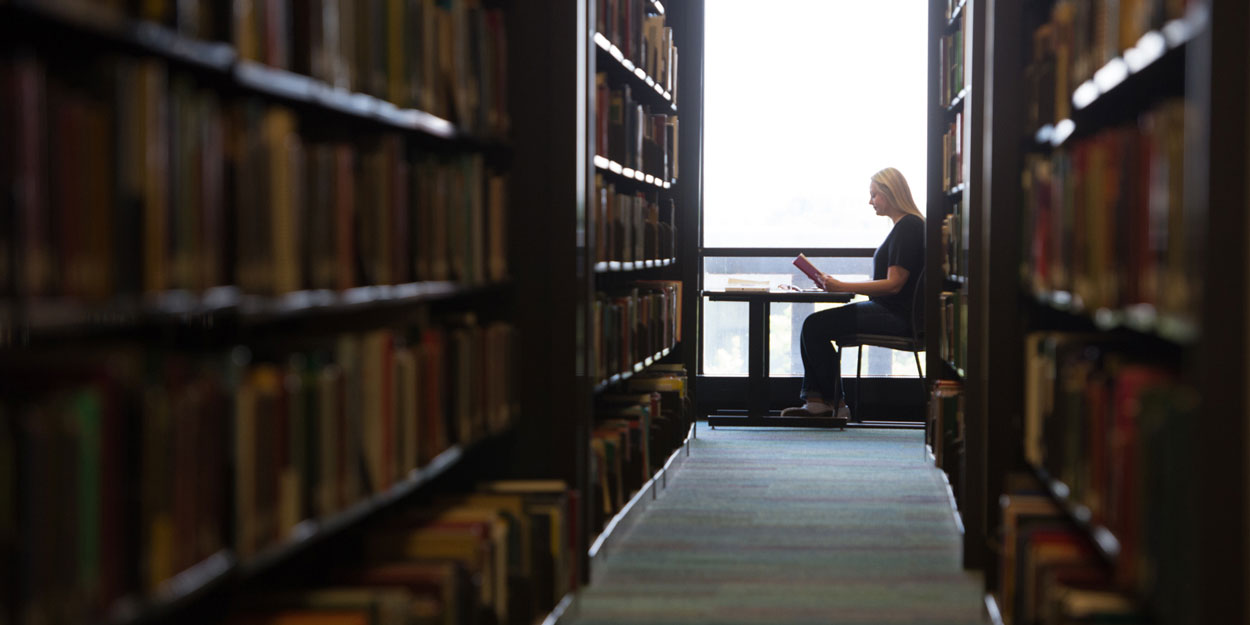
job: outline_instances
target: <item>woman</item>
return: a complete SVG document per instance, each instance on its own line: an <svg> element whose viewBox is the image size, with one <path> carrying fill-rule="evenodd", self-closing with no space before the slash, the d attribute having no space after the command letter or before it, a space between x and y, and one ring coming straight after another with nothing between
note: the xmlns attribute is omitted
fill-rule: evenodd
<svg viewBox="0 0 1250 625"><path fill-rule="evenodd" d="M840 372L840 355L832 343L847 335L862 333L910 336L912 332L910 319L914 290L924 266L924 218L915 205L907 182L896 168L885 168L871 177L869 202L878 215L890 218L895 226L873 255L873 279L865 282L845 282L823 273L814 281L825 291L868 295L868 300L814 313L807 317L801 332L801 357L805 368L800 398L805 401L804 406L784 409L782 416L835 416L845 419L851 418L845 402Z"/></svg>

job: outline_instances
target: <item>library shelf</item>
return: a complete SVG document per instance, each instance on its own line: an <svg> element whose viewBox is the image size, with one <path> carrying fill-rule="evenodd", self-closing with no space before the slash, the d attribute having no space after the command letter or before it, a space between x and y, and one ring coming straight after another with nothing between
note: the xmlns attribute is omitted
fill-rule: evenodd
<svg viewBox="0 0 1250 625"><path fill-rule="evenodd" d="M574 592L569 592L561 600L548 614L540 623L543 625L558 625L561 620L574 604L576 596Z"/></svg>
<svg viewBox="0 0 1250 625"><path fill-rule="evenodd" d="M593 160L597 170L606 174L614 181L625 182L663 189L671 189L676 180L665 180L660 177L627 167L604 156L596 155Z"/></svg>
<svg viewBox="0 0 1250 625"><path fill-rule="evenodd" d="M1046 493L1064 513L1071 523L1090 539L1091 544L1108 565L1112 567L1116 566L1121 550L1119 541L1109 529L1092 521L1092 514L1088 507L1070 499L1070 489L1066 484L1051 477L1046 470L1031 463L1027 463L1029 467L1042 486Z"/></svg>
<svg viewBox="0 0 1250 625"><path fill-rule="evenodd" d="M1170 21L1160 29L1146 32L1135 45L1109 61L1096 71L1093 77L1077 87L1072 96L1072 103L1076 111L1089 109L1099 102L1114 95L1119 89L1126 89L1133 83L1153 82L1156 78L1149 75L1151 71L1162 68L1171 60L1180 61L1186 45L1207 27L1208 18L1206 10L1198 3L1193 6L1184 17Z"/></svg>
<svg viewBox="0 0 1250 625"><path fill-rule="evenodd" d="M591 567L591 583L595 580L595 571L610 553L613 541L618 537L627 534L626 530L641 514L647 507L649 503L657 499L660 490L667 488L668 474L676 472L690 454L691 441L696 437L696 425L692 423L683 442L675 448L666 461L631 497L629 501L617 512L591 544L588 554Z"/></svg>
<svg viewBox="0 0 1250 625"><path fill-rule="evenodd" d="M249 60L239 60L231 68L231 79L235 85L246 92L277 99L319 111L339 115L386 128L464 145L469 149L501 150L505 147L501 142L473 135L445 119L418 109L401 108L390 102L374 96L333 87L323 81L304 75Z"/></svg>
<svg viewBox="0 0 1250 625"><path fill-rule="evenodd" d="M153 595L146 597L128 597L118 600L110 609L104 625L139 625L145 623L164 622L210 598L226 596L273 571L320 544L384 513L427 487L430 483L456 466L471 452L488 441L506 435L506 431L490 434L475 442L451 446L422 467L412 470L406 478L382 492L355 503L343 511L322 519L308 519L295 526L285 540L264 549L254 557L241 562L230 549L220 551L163 583Z"/></svg>
<svg viewBox="0 0 1250 625"><path fill-rule="evenodd" d="M1033 133L1031 151L1043 151L1060 147L1073 137L1084 135L1113 123L1129 120L1126 116L1150 106L1151 98L1160 93L1178 93L1183 86L1184 55L1191 41L1206 28L1207 18L1205 11L1196 5L1185 17L1173 20L1158 30L1152 30L1143 35L1136 44L1105 64L1089 79L1076 88L1071 96L1073 107L1071 118L1044 124Z"/></svg>
<svg viewBox="0 0 1250 625"><path fill-rule="evenodd" d="M506 149L501 141L468 133L450 121L421 110L404 108L372 95L335 88L318 79L238 57L236 49L228 43L193 39L159 24L131 18L82 0L16 0L10 5L0 8L0 15L9 12L36 20L45 25L65 27L91 34L97 38L129 50L207 72L241 92L279 100L305 108L346 117L386 128L464 145L468 149L499 151Z"/></svg>
<svg viewBox="0 0 1250 625"><path fill-rule="evenodd" d="M509 283L502 282L473 285L447 281L425 281L393 285L377 285L357 287L341 291L327 290L298 291L275 297L245 296L239 302L240 321L245 324L256 324L282 322L312 316L333 316L373 310L400 308L498 293L509 288Z"/></svg>
<svg viewBox="0 0 1250 625"><path fill-rule="evenodd" d="M245 582L257 578L275 569L317 545L352 528L392 507L423 489L434 480L461 462L471 449L483 443L485 439L471 443L453 445L434 458L426 466L411 470L407 477L384 491L351 505L345 510L324 519L307 519L295 527L288 538L278 544L269 547L239 565L239 582Z"/></svg>
<svg viewBox="0 0 1250 625"><path fill-rule="evenodd" d="M86 2L82 0L12 0L6 7L0 7L0 11L36 21L45 26L62 27L85 33L114 45L148 55L162 58L180 65L224 75L236 61L237 55L233 47L226 43L199 40L181 35L174 30L154 23L131 19L98 3Z"/></svg>
<svg viewBox="0 0 1250 625"><path fill-rule="evenodd" d="M943 109L946 116L950 117L961 111L965 102L969 96L970 92L970 87L966 87L960 90L948 105Z"/></svg>
<svg viewBox="0 0 1250 625"><path fill-rule="evenodd" d="M1194 345L1200 338L1199 329L1194 322L1171 314L1158 312L1154 306L1147 304L1137 304L1118 309L1100 308L1089 310L1077 295L1064 291L1041 291L1032 293L1032 303L1042 311L1061 315L1078 324L1087 326L1100 331L1125 331L1141 337L1157 340L1182 348Z"/></svg>
<svg viewBox="0 0 1250 625"><path fill-rule="evenodd" d="M676 348L676 344L657 352L653 355L633 364L630 370L613 375L595 385L593 391L596 395L616 384L629 379L635 374L643 371L671 353Z"/></svg>
<svg viewBox="0 0 1250 625"><path fill-rule="evenodd" d="M992 625L1003 625L1004 621L995 596L991 593L984 594L984 606L985 610L984 615L988 624Z"/></svg>
<svg viewBox="0 0 1250 625"><path fill-rule="evenodd" d="M173 290L144 296L124 297L99 305L90 305L70 299L38 299L14 302L0 308L0 334L17 344L61 337L88 334L109 334L149 328L209 328L221 326L225 322L237 322L244 325L261 325L311 317L329 317L374 310L402 308L496 293L509 287L507 282L472 285L443 281L428 281L402 284L356 287L342 291L324 290L297 291L278 296L245 295L236 287L215 287L198 294L189 291Z"/></svg>
<svg viewBox="0 0 1250 625"><path fill-rule="evenodd" d="M594 271L597 273L612 273L637 271L671 266L676 263L676 258L667 258L665 259L654 259L628 262L618 261L602 261L595 264Z"/></svg>
<svg viewBox="0 0 1250 625"><path fill-rule="evenodd" d="M135 625L142 623L158 621L176 613L226 585L237 572L238 562L230 550L221 550L163 583L153 594L146 597L129 596L118 599L113 603L105 620L105 625Z"/></svg>
<svg viewBox="0 0 1250 625"><path fill-rule="evenodd" d="M959 26L962 14L967 4L967 0L959 0L958 4L953 9L947 21L946 27L948 31L956 29Z"/></svg>
<svg viewBox="0 0 1250 625"><path fill-rule="evenodd" d="M623 52L602 33L596 32L593 36L599 58L605 61L596 67L620 76L627 76L632 88L631 95L647 98L647 102L660 108L677 112L677 107L673 100L673 95L652 77L624 56Z"/></svg>

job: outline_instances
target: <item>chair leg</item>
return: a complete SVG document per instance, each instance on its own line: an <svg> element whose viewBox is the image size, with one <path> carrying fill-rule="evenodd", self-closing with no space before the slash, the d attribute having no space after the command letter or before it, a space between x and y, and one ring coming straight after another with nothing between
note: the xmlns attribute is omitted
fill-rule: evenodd
<svg viewBox="0 0 1250 625"><path fill-rule="evenodd" d="M862 379L861 375L863 350L864 345L857 346L857 360L855 394L855 400L853 404L853 408L851 418L857 422L862 422L862 417L860 412L862 383Z"/></svg>
<svg viewBox="0 0 1250 625"><path fill-rule="evenodd" d="M925 395L927 392L927 387L925 377L919 360L918 351L913 352L917 366L918 378L922 386L922 393L921 397L922 403L922 410L925 406ZM929 431L929 418L928 411L924 410L922 417L924 421L924 434L922 446L922 457L927 459L927 455L926 448L928 444L930 432Z"/></svg>

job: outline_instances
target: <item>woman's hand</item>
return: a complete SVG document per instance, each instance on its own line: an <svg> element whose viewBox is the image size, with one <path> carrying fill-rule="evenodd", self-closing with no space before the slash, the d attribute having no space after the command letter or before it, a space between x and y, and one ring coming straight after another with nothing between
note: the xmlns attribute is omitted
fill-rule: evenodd
<svg viewBox="0 0 1250 625"><path fill-rule="evenodd" d="M822 273L821 275L821 279L818 284L825 292L842 292L847 290L846 284L830 275Z"/></svg>

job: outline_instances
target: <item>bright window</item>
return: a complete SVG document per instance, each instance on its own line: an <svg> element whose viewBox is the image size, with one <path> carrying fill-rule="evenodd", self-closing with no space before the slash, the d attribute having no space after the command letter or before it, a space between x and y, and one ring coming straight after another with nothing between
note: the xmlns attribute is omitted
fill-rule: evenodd
<svg viewBox="0 0 1250 625"><path fill-rule="evenodd" d="M704 139L704 246L711 248L877 248L893 226L867 204L870 175L890 165L906 176L919 209L925 211L927 64L927 3L923 0L874 0L870 2L831 2L827 0L776 0L765 4L744 0L717 0L706 4ZM703 371L704 375L746 375L746 304L704 302ZM775 305L771 311L770 375L802 375L796 332L813 306ZM705 258L705 287L734 276L811 285L788 264L789 259ZM916 375L912 355L869 348L864 355L864 375ZM824 270L850 279L867 279L872 267L865 257L815 261ZM849 350L843 357L843 371L853 376L856 352Z"/></svg>
<svg viewBox="0 0 1250 625"><path fill-rule="evenodd" d="M706 3L704 132L705 204L704 245L710 247L877 247L890 230L890 221L875 214L867 202L870 175L887 166L897 167L908 180L918 207L924 212L927 81L927 6L925 0L874 0L867 2L816 0L717 0Z"/></svg>

